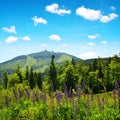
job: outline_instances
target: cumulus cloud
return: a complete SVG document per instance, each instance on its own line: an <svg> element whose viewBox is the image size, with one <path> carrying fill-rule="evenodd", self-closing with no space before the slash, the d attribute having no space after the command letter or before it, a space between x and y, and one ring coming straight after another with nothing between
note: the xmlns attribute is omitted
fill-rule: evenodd
<svg viewBox="0 0 120 120"><path fill-rule="evenodd" d="M41 17L39 19L37 16L33 16L35 17L31 18L33 21L35 26L37 26L39 24L47 24L47 20L45 20L45 19Z"/></svg>
<svg viewBox="0 0 120 120"><path fill-rule="evenodd" d="M14 36L10 36L4 41L9 44L10 43L16 42L18 39L18 38Z"/></svg>
<svg viewBox="0 0 120 120"><path fill-rule="evenodd" d="M107 44L107 41L103 41L100 43L104 44Z"/></svg>
<svg viewBox="0 0 120 120"><path fill-rule="evenodd" d="M29 36L24 36L22 39L25 41L30 41L31 40Z"/></svg>
<svg viewBox="0 0 120 120"><path fill-rule="evenodd" d="M95 58L96 57L96 53L92 52L86 52L81 54L80 53L80 58L86 59L91 58Z"/></svg>
<svg viewBox="0 0 120 120"><path fill-rule="evenodd" d="M76 9L76 15L78 15L84 18L85 19L93 21L98 20L103 23L106 23L111 21L118 17L118 15L114 13L111 13L107 15L103 15L101 11L102 10L97 10L86 8L83 6L82 6ZM112 9L115 9L113 6Z"/></svg>
<svg viewBox="0 0 120 120"><path fill-rule="evenodd" d="M100 10L95 10L87 8L86 8L83 6L82 6L78 8L77 7L76 14L88 20L95 21L93 20L97 20L101 18L102 14Z"/></svg>
<svg viewBox="0 0 120 120"><path fill-rule="evenodd" d="M101 22L106 23L111 21L118 17L118 15L114 13L112 13L107 16L102 16L100 20Z"/></svg>
<svg viewBox="0 0 120 120"><path fill-rule="evenodd" d="M97 39L95 38L99 37L101 36L99 34L95 34L93 35L88 35L88 38L91 39Z"/></svg>
<svg viewBox="0 0 120 120"><path fill-rule="evenodd" d="M10 26L10 28L4 27L2 29L3 31L11 33L18 33L16 31L16 27L14 26Z"/></svg>
<svg viewBox="0 0 120 120"><path fill-rule="evenodd" d="M48 4L45 8L46 11L56 14L61 15L67 14L71 14L71 10L61 9L60 9L58 4L56 3L52 3L54 4L49 5Z"/></svg>
<svg viewBox="0 0 120 120"><path fill-rule="evenodd" d="M56 34L53 34L49 36L49 38L50 40L59 41L61 40L61 37L60 36Z"/></svg>
<svg viewBox="0 0 120 120"><path fill-rule="evenodd" d="M117 9L113 6L111 6L110 9L115 11Z"/></svg>

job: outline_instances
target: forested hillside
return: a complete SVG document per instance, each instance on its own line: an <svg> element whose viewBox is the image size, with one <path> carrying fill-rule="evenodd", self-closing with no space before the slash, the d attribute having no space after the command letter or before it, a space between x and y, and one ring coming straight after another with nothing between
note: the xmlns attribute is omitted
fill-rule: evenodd
<svg viewBox="0 0 120 120"><path fill-rule="evenodd" d="M31 66L33 67L35 71L39 71L44 72L48 70L51 59L51 56L52 54L55 55L55 62L57 65L61 65L62 64L66 61L71 61L73 57L76 62L82 60L74 56L64 53L60 52L58 52L48 51L46 50L41 52L35 53L34 53L26 55L19 56L15 58L13 58L13 59L0 64L0 77L3 71L7 71L9 73L13 73L16 66L19 65L21 69L25 69L27 65L28 66L31 67Z"/></svg>
<svg viewBox="0 0 120 120"><path fill-rule="evenodd" d="M32 89L36 86L39 86L39 88L43 89L46 89L48 92L51 85L52 84L54 91L63 89L63 85L66 84L68 90L71 89L75 89L77 85L78 86L82 87L87 93L88 89L88 88L93 89L94 93L108 91L112 90L115 82L120 82L120 58L116 55L107 59L100 58L87 62L89 61L82 61L76 62L75 63L74 58L70 61L66 61L60 66L57 65L56 57L55 55L52 55L52 57L50 57L51 60L48 66L48 71L44 73L41 73L41 71L34 71L35 66L34 68L32 65L34 64L28 65L26 63L26 66L23 70L19 65L14 68L14 72L13 73L8 75L8 72L6 71L3 72L1 79L1 86L2 84L4 88L8 88L14 86L19 83L26 84ZM40 57L38 56L34 56L35 58ZM44 85L48 87L46 87L44 88ZM30 61L33 62L35 61Z"/></svg>

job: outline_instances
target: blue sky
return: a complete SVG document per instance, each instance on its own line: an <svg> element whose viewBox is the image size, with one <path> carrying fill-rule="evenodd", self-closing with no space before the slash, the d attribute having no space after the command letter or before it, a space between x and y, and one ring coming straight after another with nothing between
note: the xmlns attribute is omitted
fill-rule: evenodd
<svg viewBox="0 0 120 120"><path fill-rule="evenodd" d="M118 0L60 0L0 0L0 63L13 58L19 55L25 55L31 53L39 52L45 50L53 51L58 52L63 52L74 55L80 58L84 59L100 57L106 57L111 56L120 52L120 11L120 1Z"/></svg>

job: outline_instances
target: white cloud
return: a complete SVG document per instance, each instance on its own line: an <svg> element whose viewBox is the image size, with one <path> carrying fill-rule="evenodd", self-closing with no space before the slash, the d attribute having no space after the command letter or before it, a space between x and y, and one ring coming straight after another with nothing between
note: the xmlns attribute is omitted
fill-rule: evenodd
<svg viewBox="0 0 120 120"><path fill-rule="evenodd" d="M91 39L97 39L95 38L99 37L101 36L99 34L95 34L93 35L88 35L88 38Z"/></svg>
<svg viewBox="0 0 120 120"><path fill-rule="evenodd" d="M103 41L100 43L104 44L107 44L107 41Z"/></svg>
<svg viewBox="0 0 120 120"><path fill-rule="evenodd" d="M47 47L47 44L44 43L40 45L43 47Z"/></svg>
<svg viewBox="0 0 120 120"><path fill-rule="evenodd" d="M111 21L118 17L118 15L114 13L112 13L107 16L102 16L100 20L101 22L106 23Z"/></svg>
<svg viewBox="0 0 120 120"><path fill-rule="evenodd" d="M24 36L22 39L25 41L30 41L31 40L29 36Z"/></svg>
<svg viewBox="0 0 120 120"><path fill-rule="evenodd" d="M86 45L89 46L94 46L96 45L92 42L90 42Z"/></svg>
<svg viewBox="0 0 120 120"><path fill-rule="evenodd" d="M9 37L4 41L9 44L10 43L16 42L18 39L17 37L11 36Z"/></svg>
<svg viewBox="0 0 120 120"><path fill-rule="evenodd" d="M66 44L62 44L63 47L66 47L68 45Z"/></svg>
<svg viewBox="0 0 120 120"><path fill-rule="evenodd" d="M83 6L82 6L78 8L77 7L76 14L88 20L95 21L93 20L97 20L101 18L102 14L100 10L95 10L87 8L86 8Z"/></svg>
<svg viewBox="0 0 120 120"><path fill-rule="evenodd" d="M31 18L33 21L35 26L36 26L41 23L42 24L47 24L47 20L43 19L42 17L38 18L37 16L33 16L35 17Z"/></svg>
<svg viewBox="0 0 120 120"><path fill-rule="evenodd" d="M92 52L88 52L80 54L80 58L86 59L91 58L95 58L96 57L96 53Z"/></svg>
<svg viewBox="0 0 120 120"><path fill-rule="evenodd" d="M110 9L115 11L117 9L113 6L111 6Z"/></svg>
<svg viewBox="0 0 120 120"><path fill-rule="evenodd" d="M0 42L0 46L2 44L1 40Z"/></svg>
<svg viewBox="0 0 120 120"><path fill-rule="evenodd" d="M106 23L111 21L118 17L118 15L114 13L111 13L107 15L103 15L101 11L102 10L97 10L86 8L83 6L82 6L76 9L76 15L78 15L84 18L85 19L93 21L98 20L103 23ZM112 5L111 9L115 9Z"/></svg>
<svg viewBox="0 0 120 120"><path fill-rule="evenodd" d="M46 11L56 14L60 15L69 14L71 13L71 10L61 9L60 9L58 4L56 3L52 3L54 4L48 5L45 7Z"/></svg>
<svg viewBox="0 0 120 120"><path fill-rule="evenodd" d="M4 30L5 32L14 33L18 33L16 31L16 27L14 26L10 26L10 28L4 27L1 29Z"/></svg>
<svg viewBox="0 0 120 120"><path fill-rule="evenodd" d="M49 38L50 40L59 41L61 40L60 36L56 34L53 34L49 36Z"/></svg>

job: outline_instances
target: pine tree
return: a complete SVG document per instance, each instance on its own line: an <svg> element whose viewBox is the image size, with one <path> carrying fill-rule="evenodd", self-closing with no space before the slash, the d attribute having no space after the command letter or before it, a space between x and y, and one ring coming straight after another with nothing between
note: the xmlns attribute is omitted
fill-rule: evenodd
<svg viewBox="0 0 120 120"><path fill-rule="evenodd" d="M37 84L40 90L42 90L42 79L40 71L37 76Z"/></svg>
<svg viewBox="0 0 120 120"><path fill-rule="evenodd" d="M22 83L23 81L23 79L21 71L19 64L16 69L16 72L19 78L19 82Z"/></svg>
<svg viewBox="0 0 120 120"><path fill-rule="evenodd" d="M30 75L29 71L29 67L27 66L26 65L26 70L25 74L26 80L30 81L29 80L30 76L28 75Z"/></svg>
<svg viewBox="0 0 120 120"><path fill-rule="evenodd" d="M34 75L33 68L31 65L30 72L29 84L31 89L33 89L35 86Z"/></svg>
<svg viewBox="0 0 120 120"><path fill-rule="evenodd" d="M56 84L58 84L57 81L57 74L54 62L55 56L53 54L51 58L52 60L51 61L49 75L50 81L52 81L53 85L54 85L54 90L56 90L58 85ZM51 83L51 82L50 82L50 83Z"/></svg>
<svg viewBox="0 0 120 120"><path fill-rule="evenodd" d="M3 74L3 78L4 88L7 89L8 83L8 74L6 70Z"/></svg>

